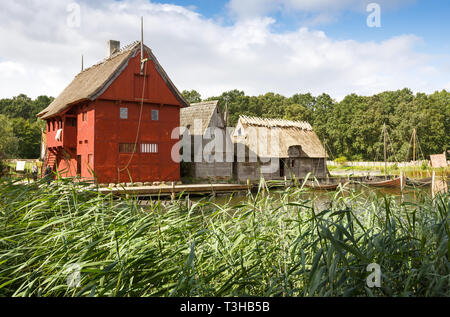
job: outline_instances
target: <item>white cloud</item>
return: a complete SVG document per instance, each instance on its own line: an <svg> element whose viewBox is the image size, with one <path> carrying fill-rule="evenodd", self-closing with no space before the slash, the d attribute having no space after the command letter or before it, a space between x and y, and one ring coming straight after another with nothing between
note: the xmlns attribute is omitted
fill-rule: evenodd
<svg viewBox="0 0 450 317"><path fill-rule="evenodd" d="M279 34L274 32L272 26L275 22L272 18L262 17L240 20L231 26L224 26L184 7L150 3L145 0L103 1L97 5L87 1L81 1L81 28L69 28L66 23L67 16L66 7L70 0L31 0L24 2L4 0L0 4L0 85L0 98L25 93L34 97L41 94L58 95L80 70L81 54L85 54L85 67L100 61L106 54L106 40L119 39L123 45L139 39L140 15L145 16L145 43L151 47L161 63L179 89L196 89L205 97L221 94L225 90L240 89L249 94L259 94L271 91L289 95L300 92L310 92L317 95L325 92L338 99L350 93L369 94L408 87L416 91L430 92L445 88L442 83L448 82L447 72L438 67L439 63L435 56L420 54L415 51L415 46L422 40L412 35L404 35L381 42L335 41L322 32L304 28L291 32Z"/></svg>
<svg viewBox="0 0 450 317"><path fill-rule="evenodd" d="M415 0L230 0L227 7L236 15L241 18L264 16L274 12L280 11L292 13L297 11L317 13L320 16L326 13L330 14L331 12L336 13L343 10L360 11L366 11L367 5L374 2L380 5L384 9L389 10L411 3L415 2Z"/></svg>

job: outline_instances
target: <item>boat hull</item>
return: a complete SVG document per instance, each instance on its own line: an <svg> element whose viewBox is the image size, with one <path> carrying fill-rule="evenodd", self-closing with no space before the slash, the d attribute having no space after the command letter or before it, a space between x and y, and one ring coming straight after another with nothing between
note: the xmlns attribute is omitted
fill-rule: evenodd
<svg viewBox="0 0 450 317"><path fill-rule="evenodd" d="M364 182L363 184L370 186L377 187L387 187L400 188L402 184L402 179L400 177L390 180L381 181L375 182ZM403 179L403 184L405 184L405 179Z"/></svg>
<svg viewBox="0 0 450 317"><path fill-rule="evenodd" d="M430 177L431 178L426 178L418 180L414 179L407 178L406 183L409 186L421 187L422 186L430 186L432 182L432 178Z"/></svg>

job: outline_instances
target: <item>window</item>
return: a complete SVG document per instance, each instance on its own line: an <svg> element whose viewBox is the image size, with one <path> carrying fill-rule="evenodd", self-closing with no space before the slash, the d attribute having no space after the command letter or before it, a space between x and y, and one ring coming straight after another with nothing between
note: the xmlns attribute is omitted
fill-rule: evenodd
<svg viewBox="0 0 450 317"><path fill-rule="evenodd" d="M137 148L135 144L133 143L122 143L120 144L119 145L119 153L135 153L137 152L136 149Z"/></svg>
<svg viewBox="0 0 450 317"><path fill-rule="evenodd" d="M159 119L159 110L152 110L152 114L151 114L153 122L154 121L158 121Z"/></svg>
<svg viewBox="0 0 450 317"><path fill-rule="evenodd" d="M128 119L128 108L120 108L120 119Z"/></svg>
<svg viewBox="0 0 450 317"><path fill-rule="evenodd" d="M141 144L141 153L158 153L158 144Z"/></svg>
<svg viewBox="0 0 450 317"><path fill-rule="evenodd" d="M82 114L82 121L87 121L87 111L84 111Z"/></svg>

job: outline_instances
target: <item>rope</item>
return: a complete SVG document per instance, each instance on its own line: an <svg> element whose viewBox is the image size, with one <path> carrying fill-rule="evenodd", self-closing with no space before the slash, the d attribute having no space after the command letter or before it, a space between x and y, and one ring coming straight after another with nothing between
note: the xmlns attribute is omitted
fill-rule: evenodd
<svg viewBox="0 0 450 317"><path fill-rule="evenodd" d="M418 136L416 135L417 144L418 144L422 157L423 160L425 160L425 157L423 151L422 151Z"/></svg>
<svg viewBox="0 0 450 317"><path fill-rule="evenodd" d="M394 154L395 152L393 147L393 143L390 137L388 131L387 133L387 128L386 130L386 134L388 139L389 145L390 143L392 153L391 156L393 156L395 161L395 162L399 163L399 162Z"/></svg>
<svg viewBox="0 0 450 317"><path fill-rule="evenodd" d="M412 135L411 134L411 138L410 140L408 149L406 155L405 162L406 162L408 161L409 153L413 139L414 131Z"/></svg>
<svg viewBox="0 0 450 317"><path fill-rule="evenodd" d="M330 153L333 160L335 159L335 155L334 157L332 150L331 152L331 148L327 145L329 144L327 142L325 145L327 149L328 147L329 153Z"/></svg>
<svg viewBox="0 0 450 317"><path fill-rule="evenodd" d="M146 85L147 67L148 63L145 63L144 72L144 79L142 91L141 105L140 109L140 113L138 122L138 126L135 140L132 154L131 155L129 160L126 165L123 169L118 168L118 180L120 183L120 172L127 170L134 156L137 151L137 149L136 149L139 137L141 125L143 108L144 100L145 89Z"/></svg>

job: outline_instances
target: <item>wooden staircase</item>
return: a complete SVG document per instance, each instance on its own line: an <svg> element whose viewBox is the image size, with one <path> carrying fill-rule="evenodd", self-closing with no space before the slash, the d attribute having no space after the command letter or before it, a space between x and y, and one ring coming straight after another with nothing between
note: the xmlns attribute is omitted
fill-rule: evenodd
<svg viewBox="0 0 450 317"><path fill-rule="evenodd" d="M55 153L55 150L48 149L46 155L43 166L42 167L41 173L41 177L43 177L45 172L45 170L48 165L51 166L52 170L55 171L56 164L60 153L58 149Z"/></svg>

